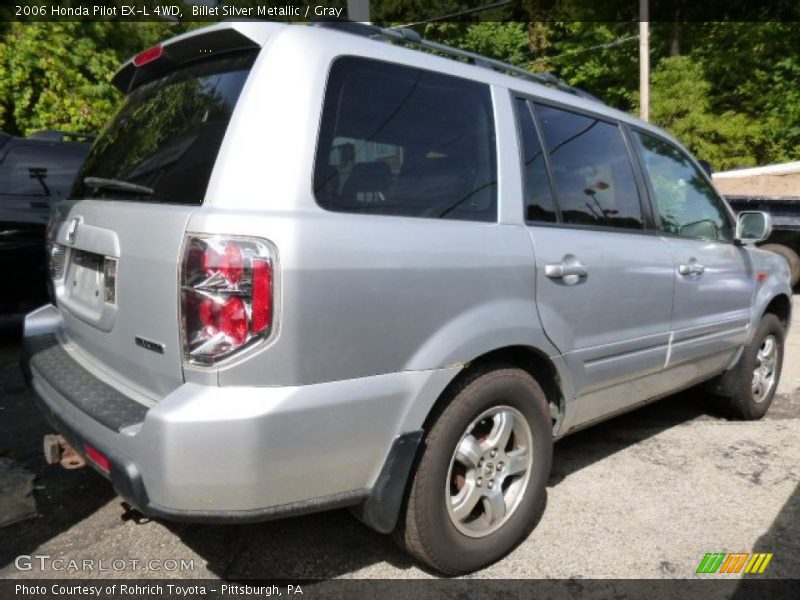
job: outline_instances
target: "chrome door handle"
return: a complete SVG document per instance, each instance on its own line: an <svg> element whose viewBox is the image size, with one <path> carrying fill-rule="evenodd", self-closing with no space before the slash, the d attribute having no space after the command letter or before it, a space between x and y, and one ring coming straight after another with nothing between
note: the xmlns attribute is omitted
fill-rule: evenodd
<svg viewBox="0 0 800 600"><path fill-rule="evenodd" d="M703 274L705 270L705 266L695 261L691 261L687 264L680 264L678 268L679 273L686 276L691 275L699 275Z"/></svg>
<svg viewBox="0 0 800 600"><path fill-rule="evenodd" d="M565 263L549 264L545 265L545 274L548 278L555 279L563 279L568 277L577 278L588 276L588 270L586 266L578 262L574 264Z"/></svg>

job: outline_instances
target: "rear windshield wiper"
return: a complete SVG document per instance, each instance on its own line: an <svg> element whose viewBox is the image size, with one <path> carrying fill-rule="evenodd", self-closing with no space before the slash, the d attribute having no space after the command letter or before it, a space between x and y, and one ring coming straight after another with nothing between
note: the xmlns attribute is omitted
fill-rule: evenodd
<svg viewBox="0 0 800 600"><path fill-rule="evenodd" d="M93 177L85 177L83 180L84 184L95 189L110 189L119 191L143 194L148 195L153 195L154 191L152 188L121 180L107 178Z"/></svg>

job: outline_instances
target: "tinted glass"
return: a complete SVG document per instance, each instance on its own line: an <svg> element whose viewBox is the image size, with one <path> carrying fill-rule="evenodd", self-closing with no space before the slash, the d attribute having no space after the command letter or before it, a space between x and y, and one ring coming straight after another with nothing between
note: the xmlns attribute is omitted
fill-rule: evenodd
<svg viewBox="0 0 800 600"><path fill-rule="evenodd" d="M68 144L51 145L36 143L12 147L0 163L0 195L43 196L59 199L66 197L73 183L75 176L87 152L80 147L72 147Z"/></svg>
<svg viewBox="0 0 800 600"><path fill-rule="evenodd" d="M71 197L82 198L105 198L171 203L202 204L213 167L233 110L255 56L249 53L195 63L137 88L126 98L114 117L95 142L77 178ZM152 188L153 194L124 192L114 189L89 187L82 181L87 177L114 179Z"/></svg>
<svg viewBox="0 0 800 600"><path fill-rule="evenodd" d="M638 140L645 166L655 198L662 228L665 232L691 238L730 241L733 236L733 224L725 208L721 199L702 173L683 152L671 144L638 131L634 137Z"/></svg>
<svg viewBox="0 0 800 600"><path fill-rule="evenodd" d="M486 85L428 71L355 57L343 57L334 61L327 86L315 166L314 185L317 200L324 208L335 211L373 214L494 221L497 215L495 138L489 89Z"/></svg>
<svg viewBox="0 0 800 600"><path fill-rule="evenodd" d="M524 191L526 210L526 220L536 222L556 222L556 216L549 179L547 172L542 146L533 119L528 102L522 99L517 99L517 113L523 158Z"/></svg>
<svg viewBox="0 0 800 600"><path fill-rule="evenodd" d="M634 229L643 229L643 221L637 186L628 152L618 126L589 117L542 105L536 106L550 160L563 222L575 224Z"/></svg>

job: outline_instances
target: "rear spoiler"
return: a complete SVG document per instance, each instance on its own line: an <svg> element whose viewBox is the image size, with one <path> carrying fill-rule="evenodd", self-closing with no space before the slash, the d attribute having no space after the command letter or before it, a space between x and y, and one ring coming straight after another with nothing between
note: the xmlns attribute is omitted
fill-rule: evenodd
<svg viewBox="0 0 800 600"><path fill-rule="evenodd" d="M270 35L281 29L284 25L262 22L223 22L212 26L188 32L168 40L162 44L163 51L158 59L138 67L134 66L134 58L129 59L112 78L112 82L122 93L126 94L147 81L157 77L175 68L179 65L215 55L246 50L257 50L265 44Z"/></svg>

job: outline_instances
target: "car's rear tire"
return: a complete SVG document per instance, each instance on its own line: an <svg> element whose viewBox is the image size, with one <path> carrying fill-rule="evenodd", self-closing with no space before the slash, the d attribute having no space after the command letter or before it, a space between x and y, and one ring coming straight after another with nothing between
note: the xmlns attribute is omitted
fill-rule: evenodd
<svg viewBox="0 0 800 600"><path fill-rule="evenodd" d="M793 288L800 282L800 257L794 249L782 244L764 244L760 249L772 252L783 256L787 261L789 265L790 275L790 283Z"/></svg>
<svg viewBox="0 0 800 600"><path fill-rule="evenodd" d="M411 554L434 569L449 575L468 573L490 564L504 556L526 537L535 526L543 511L546 497L546 485L551 467L553 443L552 426L547 399L539 384L525 371L505 365L496 365L467 377L449 393L449 398L427 433L422 454L413 477L395 537Z"/></svg>
<svg viewBox="0 0 800 600"><path fill-rule="evenodd" d="M777 389L780 377L784 352L784 340L785 332L784 325L775 314L766 314L761 320L752 339L745 347L736 368L737 372L732 395L725 398L727 412L733 418L745 420L757 420L765 415L771 404Z"/></svg>

